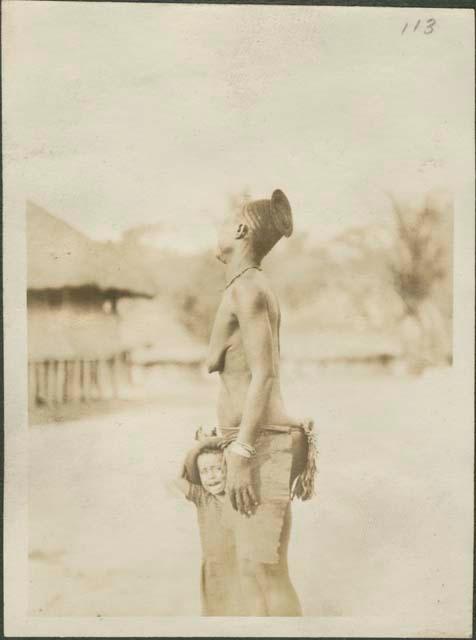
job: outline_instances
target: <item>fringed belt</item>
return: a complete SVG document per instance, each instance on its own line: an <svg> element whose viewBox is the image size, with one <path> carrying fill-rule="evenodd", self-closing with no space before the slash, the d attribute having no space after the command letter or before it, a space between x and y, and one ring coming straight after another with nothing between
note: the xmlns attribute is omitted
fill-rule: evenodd
<svg viewBox="0 0 476 640"><path fill-rule="evenodd" d="M292 498L296 497L304 501L308 500L315 495L315 478L317 471L317 458L318 452L316 435L314 429L314 424L312 420L308 420L300 426L307 438L308 445L306 463L304 469L297 477L293 484L291 492Z"/></svg>
<svg viewBox="0 0 476 640"><path fill-rule="evenodd" d="M318 453L314 428L314 424L312 420L306 420L300 425L293 426L267 425L261 427L260 431L269 432L290 434L297 431L304 432L307 439L307 452L306 463L304 469L296 478L291 489L291 498L297 497L303 501L310 500L315 494L315 477L317 470L317 457ZM239 431L239 427L219 427L224 436L226 441L225 446L235 440Z"/></svg>

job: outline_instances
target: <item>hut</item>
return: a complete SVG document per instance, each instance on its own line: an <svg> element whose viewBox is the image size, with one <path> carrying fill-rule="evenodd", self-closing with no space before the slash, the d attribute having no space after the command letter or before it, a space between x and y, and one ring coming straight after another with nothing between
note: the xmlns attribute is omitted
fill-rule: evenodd
<svg viewBox="0 0 476 640"><path fill-rule="evenodd" d="M138 366L145 367L159 366L179 369L200 370L206 358L206 345L192 336L175 314L170 304L159 298L151 300L135 301L121 301L120 310L127 305L134 309L124 314L124 320L121 324L121 331L123 342L131 346L131 362Z"/></svg>
<svg viewBox="0 0 476 640"><path fill-rule="evenodd" d="M117 311L118 300L131 297L150 298L154 293L153 285L138 265L130 264L115 244L95 242L33 202L27 202L27 288L29 382L30 400L36 404L48 404L115 396L128 371L129 352L121 339L120 318Z"/></svg>

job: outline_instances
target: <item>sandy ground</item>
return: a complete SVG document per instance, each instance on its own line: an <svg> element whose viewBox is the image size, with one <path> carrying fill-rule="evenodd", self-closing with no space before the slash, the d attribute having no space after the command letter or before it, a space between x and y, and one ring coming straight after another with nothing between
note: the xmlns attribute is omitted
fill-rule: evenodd
<svg viewBox="0 0 476 640"><path fill-rule="evenodd" d="M447 615L462 621L470 615L472 567L472 445L454 417L451 369L431 371L419 378L319 370L308 372L288 370L282 384L292 412L316 419L319 441L318 495L311 503L295 503L290 567L306 616L427 616L429 621ZM176 473L182 454L199 424L214 424L215 382L169 375L154 381L155 392L142 402L126 404L103 414L59 423L37 424L30 429L30 613L52 616L127 616L198 615L200 550L194 507L169 491L165 482Z"/></svg>

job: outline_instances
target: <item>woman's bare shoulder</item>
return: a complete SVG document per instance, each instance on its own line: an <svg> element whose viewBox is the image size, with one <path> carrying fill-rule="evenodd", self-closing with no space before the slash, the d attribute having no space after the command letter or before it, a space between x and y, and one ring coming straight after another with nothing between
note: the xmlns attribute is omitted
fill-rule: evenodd
<svg viewBox="0 0 476 640"><path fill-rule="evenodd" d="M251 306L255 308L266 307L267 303L274 296L267 277L263 273L256 270L250 270L235 282L231 292L231 297L234 303L243 306Z"/></svg>

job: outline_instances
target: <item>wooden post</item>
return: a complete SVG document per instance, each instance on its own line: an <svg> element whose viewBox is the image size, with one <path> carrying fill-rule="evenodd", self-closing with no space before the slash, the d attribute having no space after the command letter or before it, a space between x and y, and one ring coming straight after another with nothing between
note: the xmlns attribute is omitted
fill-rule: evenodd
<svg viewBox="0 0 476 640"><path fill-rule="evenodd" d="M69 390L70 382L70 360L64 360L64 376L63 380L62 399L63 403L68 403L70 398Z"/></svg>
<svg viewBox="0 0 476 640"><path fill-rule="evenodd" d="M41 391L41 387L43 368L43 364L40 362L36 362L34 366L35 372L35 391L34 389L35 397L35 403L39 406L42 402Z"/></svg>
<svg viewBox="0 0 476 640"><path fill-rule="evenodd" d="M78 358L74 362L73 373L73 377L74 401L81 401L81 362Z"/></svg>
<svg viewBox="0 0 476 640"><path fill-rule="evenodd" d="M49 362L45 359L42 366L42 378L41 397L44 403L47 404L48 394L48 386L49 366Z"/></svg>
<svg viewBox="0 0 476 640"><path fill-rule="evenodd" d="M98 398L101 400L105 398L104 389L104 384L105 378L104 379L105 370L104 372L105 366L105 362L100 359L97 362L97 380Z"/></svg>
<svg viewBox="0 0 476 640"><path fill-rule="evenodd" d="M56 398L56 372L57 374L56 365L56 361L52 359L49 363L48 391L48 405L51 406L55 404Z"/></svg>
<svg viewBox="0 0 476 640"><path fill-rule="evenodd" d="M113 398L117 399L119 394L118 383L118 364L116 356L112 356L109 360L109 364L111 373L111 378Z"/></svg>
<svg viewBox="0 0 476 640"><path fill-rule="evenodd" d="M92 389L91 384L91 364L92 364L90 360L84 360L84 378L85 396L86 402L90 402L92 397L91 393Z"/></svg>
<svg viewBox="0 0 476 640"><path fill-rule="evenodd" d="M100 365L100 360L92 360L91 363L91 385L93 397L97 399L102 399L102 394L100 380L100 373L99 369Z"/></svg>
<svg viewBox="0 0 476 640"><path fill-rule="evenodd" d="M126 351L125 353L124 351L124 360L126 368L127 374L127 379L129 386L133 386L134 382L132 368L131 355L130 351Z"/></svg>
<svg viewBox="0 0 476 640"><path fill-rule="evenodd" d="M77 361L75 358L70 364L70 374L69 378L70 390L70 400L74 402L78 399L77 388Z"/></svg>
<svg viewBox="0 0 476 640"><path fill-rule="evenodd" d="M119 393L128 383L127 371L126 358L126 352L121 352L116 356L117 360L118 372L118 379Z"/></svg>
<svg viewBox="0 0 476 640"><path fill-rule="evenodd" d="M104 397L104 395L103 382L101 372L102 367L101 366L101 359L97 360L97 370L96 368L97 381L98 397L101 401Z"/></svg>
<svg viewBox="0 0 476 640"><path fill-rule="evenodd" d="M58 383L58 401L61 405L65 402L64 398L64 394L66 374L66 370L67 360L60 360L58 364L59 364L59 371L60 373Z"/></svg>
<svg viewBox="0 0 476 640"><path fill-rule="evenodd" d="M79 362L79 398L82 403L86 400L85 394L84 377L85 379L84 370L84 360L81 359Z"/></svg>
<svg viewBox="0 0 476 640"><path fill-rule="evenodd" d="M48 407L51 403L50 399L51 393L51 370L50 361L46 360L44 363L44 400Z"/></svg>
<svg viewBox="0 0 476 640"><path fill-rule="evenodd" d="M52 403L56 404L60 402L60 392L59 385L61 374L60 367L60 363L57 359L52 362L52 376L53 380L52 385Z"/></svg>

